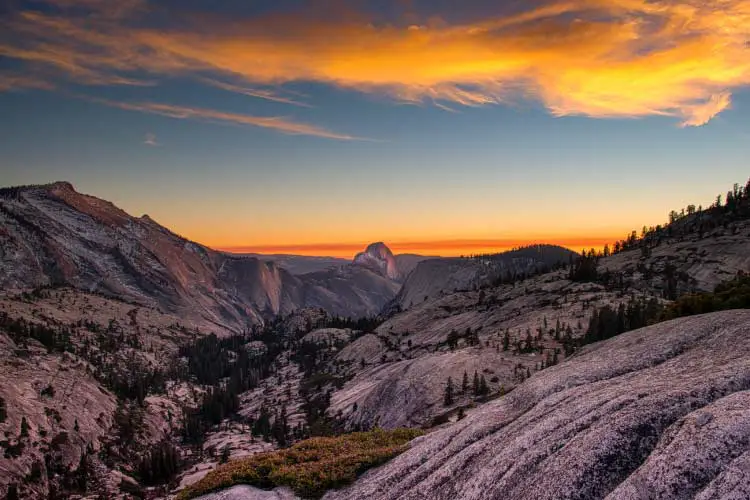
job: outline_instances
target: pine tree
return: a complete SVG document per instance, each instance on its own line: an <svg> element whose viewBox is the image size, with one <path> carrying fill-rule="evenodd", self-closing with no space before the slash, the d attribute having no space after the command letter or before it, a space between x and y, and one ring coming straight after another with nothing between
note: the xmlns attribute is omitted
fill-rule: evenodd
<svg viewBox="0 0 750 500"><path fill-rule="evenodd" d="M6 496L6 500L19 500L18 487L16 483L8 485L8 490Z"/></svg>
<svg viewBox="0 0 750 500"><path fill-rule="evenodd" d="M489 394L489 388L485 378L483 374L480 379L480 383L479 390L480 395L485 396Z"/></svg>
<svg viewBox="0 0 750 500"><path fill-rule="evenodd" d="M87 493L89 474L90 476L90 469L88 459L88 452L83 454L80 459L78 467L75 472L75 477L74 481L77 490L83 493Z"/></svg>
<svg viewBox="0 0 750 500"><path fill-rule="evenodd" d="M449 377L445 388L444 401L444 406L449 406L454 403L453 384L451 376Z"/></svg>
<svg viewBox="0 0 750 500"><path fill-rule="evenodd" d="M479 377L477 371L475 371L473 379L473 392L475 396L480 394L479 393L480 387L480 382Z"/></svg>
<svg viewBox="0 0 750 500"><path fill-rule="evenodd" d="M27 420L25 416L22 417L22 418L20 430L20 438L24 438L29 436L29 431L30 427Z"/></svg>
<svg viewBox="0 0 750 500"><path fill-rule="evenodd" d="M468 380L468 376L466 371L465 370L463 374L462 387L462 394L466 394L468 390L468 384L469 384Z"/></svg>

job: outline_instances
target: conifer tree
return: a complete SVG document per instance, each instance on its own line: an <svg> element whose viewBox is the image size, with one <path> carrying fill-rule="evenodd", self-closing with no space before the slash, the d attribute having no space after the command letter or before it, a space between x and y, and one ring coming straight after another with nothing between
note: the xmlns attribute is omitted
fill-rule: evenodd
<svg viewBox="0 0 750 500"><path fill-rule="evenodd" d="M29 431L30 427L27 420L25 416L23 416L22 419L20 429L20 438L24 438L29 436Z"/></svg>
<svg viewBox="0 0 750 500"><path fill-rule="evenodd" d="M453 384L451 376L449 377L446 384L444 398L444 406L449 406L454 403Z"/></svg>
<svg viewBox="0 0 750 500"><path fill-rule="evenodd" d="M479 394L483 396L485 396L489 394L489 388L488 386L484 375L482 375L480 379Z"/></svg>

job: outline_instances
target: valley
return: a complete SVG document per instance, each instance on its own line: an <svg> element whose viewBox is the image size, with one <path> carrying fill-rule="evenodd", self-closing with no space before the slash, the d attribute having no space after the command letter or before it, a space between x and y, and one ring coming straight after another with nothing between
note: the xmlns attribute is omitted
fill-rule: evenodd
<svg viewBox="0 0 750 500"><path fill-rule="evenodd" d="M314 495L336 498L506 498L641 498L645 491L658 491L660 498L679 498L678 490L700 498L742 498L749 490L743 466L750 432L746 422L750 319L741 309L750 307L750 188L735 189L734 201L675 217L666 225L646 229L602 250L579 253L551 245L536 245L500 254L445 258L394 255L383 242L371 245L349 262L285 258L287 263L217 252L174 234L146 217L134 218L107 202L77 192L68 183L0 189L0 369L5 376L0 391L0 492L11 498L193 498L200 492L223 498L197 485L212 484L227 467L276 455L313 440L377 432L372 450L390 446L383 433L409 428L424 435L362 468L386 464ZM276 491L266 493L249 486L237 486L235 499L296 498L297 480L247 483Z"/></svg>

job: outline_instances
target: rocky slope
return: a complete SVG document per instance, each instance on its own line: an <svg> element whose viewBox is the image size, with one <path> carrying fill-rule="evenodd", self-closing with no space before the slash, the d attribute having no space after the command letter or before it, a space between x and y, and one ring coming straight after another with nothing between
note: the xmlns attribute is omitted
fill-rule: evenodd
<svg viewBox="0 0 750 500"><path fill-rule="evenodd" d="M507 279L521 275L529 276L551 268L559 264L567 264L575 254L571 251L561 247L549 245L538 245L499 254L478 256L467 258L434 258L419 262L408 276L393 305L396 309L404 310L429 298L456 291L474 289L491 284L501 279Z"/></svg>
<svg viewBox="0 0 750 500"><path fill-rule="evenodd" d="M546 499L601 498L624 499L657 498L746 498L750 493L750 477L746 467L750 444L750 311L733 311L676 320L635 331L588 347L566 362L537 374L503 398L486 404L457 424L415 440L411 449L380 469L370 472L349 489L328 493L327 500L369 499Z"/></svg>
<svg viewBox="0 0 750 500"><path fill-rule="evenodd" d="M243 254L243 255L268 262L274 262L277 266L286 270L295 275L302 275L314 272L318 272L327 270L331 268L349 264L349 260L341 258L280 254Z"/></svg>
<svg viewBox="0 0 750 500"><path fill-rule="evenodd" d="M67 285L175 313L186 319L209 322L217 329L238 331L263 319L310 305L324 308L334 315L357 316L377 313L397 292L398 285L374 272L364 268L318 275L295 276L272 262L217 252L176 235L146 216L134 218L108 202L76 192L69 183L60 182L52 185L0 189L0 286L7 290L19 290L51 285Z"/></svg>
<svg viewBox="0 0 750 500"><path fill-rule="evenodd" d="M121 498L120 482L134 482L122 471L133 471L134 460L152 445L178 434L183 404L192 404L195 400L189 385L167 382L159 394L143 394L141 403L136 407L127 402L125 394L135 398L138 384L145 383L156 370L167 372L179 345L195 337L197 325L182 322L180 318L149 309L72 289L57 289L0 298L0 372L3 380L0 389L4 417L0 419L0 430L4 438L0 443L0 495L12 484L20 485L21 498L41 498L70 479L69 471L80 470L82 462L91 476L87 488L113 498ZM134 422L132 435L122 436L123 421ZM34 339L26 336L27 327L35 330Z"/></svg>
<svg viewBox="0 0 750 500"><path fill-rule="evenodd" d="M739 221L727 227L720 226L710 233L686 235L667 239L645 255L639 250L630 250L599 259L600 279L593 282L574 282L569 279L569 270L552 271L511 284L484 287L480 290L442 291L389 318L370 335L358 339L340 353L338 359L352 371L354 377L332 396L332 412L342 412L348 427L378 425L389 428L404 424L425 425L436 416L471 403L472 397L457 397L454 405L444 406L442 400L448 376L458 385L464 372L484 374L492 394L511 389L523 380L525 374L536 372L553 357L560 363L565 357L564 337L579 338L586 333L592 313L603 307L629 303L632 299L664 301L668 286L666 268L671 267L672 285L677 296L697 290L712 290L715 285L750 269L750 223ZM517 343L525 344L530 336L536 347L532 352L518 352ZM407 281L399 296L422 271L418 268ZM458 335L453 354L448 342L450 335ZM388 402L395 398L402 402L396 411ZM419 264L424 270L433 264L433 260ZM510 345L509 349L502 348L506 334Z"/></svg>

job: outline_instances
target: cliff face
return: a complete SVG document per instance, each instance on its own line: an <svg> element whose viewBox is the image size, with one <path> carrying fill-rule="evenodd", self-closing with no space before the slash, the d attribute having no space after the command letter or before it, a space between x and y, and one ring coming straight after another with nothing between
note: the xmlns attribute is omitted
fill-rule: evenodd
<svg viewBox="0 0 750 500"><path fill-rule="evenodd" d="M504 397L484 405L460 422L414 441L411 450L360 479L351 488L326 494L327 500L362 499L550 499L603 498L622 499L657 498L747 498L750 493L750 477L747 466L750 449L750 311L731 311L681 319L637 330L588 347L564 363L538 373Z"/></svg>

